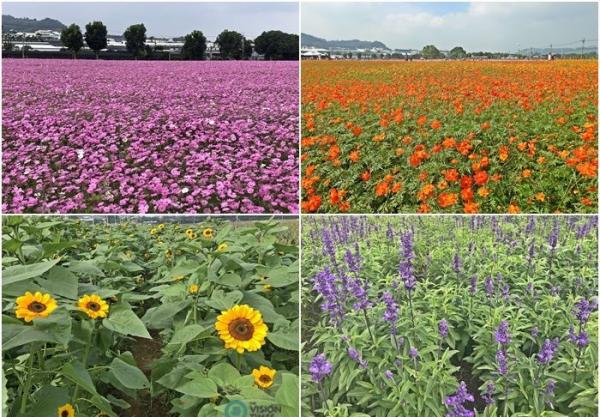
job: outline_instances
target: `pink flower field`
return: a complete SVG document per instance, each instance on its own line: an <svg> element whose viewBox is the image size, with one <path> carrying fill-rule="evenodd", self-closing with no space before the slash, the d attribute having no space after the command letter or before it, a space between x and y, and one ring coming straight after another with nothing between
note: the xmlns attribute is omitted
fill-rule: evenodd
<svg viewBox="0 0 600 417"><path fill-rule="evenodd" d="M298 62L258 62L92 61L3 59L3 205L5 212L186 213L267 213L298 212Z"/></svg>

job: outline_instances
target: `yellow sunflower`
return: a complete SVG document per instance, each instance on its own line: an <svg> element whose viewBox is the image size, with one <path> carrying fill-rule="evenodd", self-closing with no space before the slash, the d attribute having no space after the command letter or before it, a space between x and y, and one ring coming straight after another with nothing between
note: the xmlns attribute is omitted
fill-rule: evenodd
<svg viewBox="0 0 600 417"><path fill-rule="evenodd" d="M16 309L15 313L17 318L23 319L27 322L31 322L33 319L40 318L47 318L58 306L55 299L52 298L50 294L43 294L39 292L32 293L28 291L24 295L17 298L16 301Z"/></svg>
<svg viewBox="0 0 600 417"><path fill-rule="evenodd" d="M263 321L261 313L247 305L236 305L230 309L221 313L217 318L215 325L220 337L225 343L225 348L230 349L235 349L238 353L242 353L246 350L251 352L259 350L265 343L265 338L269 329Z"/></svg>
<svg viewBox="0 0 600 417"><path fill-rule="evenodd" d="M67 403L62 406L58 408L57 416L60 417L74 417L75 415L75 411L73 407L70 403Z"/></svg>
<svg viewBox="0 0 600 417"><path fill-rule="evenodd" d="M171 249L167 249L165 252L165 254L167 258L171 258L173 255L173 251Z"/></svg>
<svg viewBox="0 0 600 417"><path fill-rule="evenodd" d="M196 232L192 229L187 229L185 232L186 236L190 239L194 240L197 236Z"/></svg>
<svg viewBox="0 0 600 417"><path fill-rule="evenodd" d="M109 309L109 305L97 295L85 295L79 299L78 304L79 309L87 314L91 319L95 319L99 317L103 318L107 317Z"/></svg>
<svg viewBox="0 0 600 417"><path fill-rule="evenodd" d="M254 377L257 385L262 388L269 388L273 384L276 372L276 370L261 365L258 369L253 369L252 374Z"/></svg>
<svg viewBox="0 0 600 417"><path fill-rule="evenodd" d="M159 224L158 227L159 230L163 230L165 227L165 225L163 224Z"/></svg>
<svg viewBox="0 0 600 417"><path fill-rule="evenodd" d="M199 289L199 286L196 284L190 284L188 288L189 293L194 294L198 293Z"/></svg>
<svg viewBox="0 0 600 417"><path fill-rule="evenodd" d="M204 238L210 239L213 237L214 233L213 229L209 228L205 228L202 233Z"/></svg>
<svg viewBox="0 0 600 417"><path fill-rule="evenodd" d="M218 245L217 251L220 252L224 252L228 249L228 245L225 243L220 243L222 244Z"/></svg>

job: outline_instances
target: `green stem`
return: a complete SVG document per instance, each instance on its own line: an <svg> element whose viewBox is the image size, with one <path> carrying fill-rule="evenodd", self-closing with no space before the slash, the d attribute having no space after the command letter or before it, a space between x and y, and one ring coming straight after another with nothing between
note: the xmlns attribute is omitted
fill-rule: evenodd
<svg viewBox="0 0 600 417"><path fill-rule="evenodd" d="M84 352L82 361L83 365L83 368L87 370L87 364L90 351L91 347L93 343L95 333L96 325L95 321L93 321L92 328ZM77 400L79 389L79 384L75 388L72 398L72 404L74 404Z"/></svg>
<svg viewBox="0 0 600 417"><path fill-rule="evenodd" d="M241 371L241 354L238 352L236 352L236 367L238 371Z"/></svg>
<svg viewBox="0 0 600 417"><path fill-rule="evenodd" d="M24 414L26 410L32 383L33 369L33 365L35 349L35 344L31 343L30 352L27 365L27 377L21 400L20 413Z"/></svg>

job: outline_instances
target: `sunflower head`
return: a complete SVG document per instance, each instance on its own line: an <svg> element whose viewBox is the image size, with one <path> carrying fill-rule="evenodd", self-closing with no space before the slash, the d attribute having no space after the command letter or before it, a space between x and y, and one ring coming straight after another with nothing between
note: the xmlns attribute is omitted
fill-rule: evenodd
<svg viewBox="0 0 600 417"><path fill-rule="evenodd" d="M15 313L17 318L23 319L27 322L31 322L33 319L40 318L47 318L58 306L55 299L52 298L50 294L43 294L39 291L34 294L27 292L22 296L18 297L16 300L16 309Z"/></svg>
<svg viewBox="0 0 600 417"><path fill-rule="evenodd" d="M79 299L78 304L79 309L87 314L91 319L102 318L107 317L109 309L109 305L97 295L85 295Z"/></svg>
<svg viewBox="0 0 600 417"><path fill-rule="evenodd" d="M165 252L165 256L168 258L171 258L173 255L173 251L171 249L167 249Z"/></svg>
<svg viewBox="0 0 600 417"><path fill-rule="evenodd" d="M159 230L163 230L165 227L165 225L163 224L159 224L158 227Z"/></svg>
<svg viewBox="0 0 600 417"><path fill-rule="evenodd" d="M73 407L70 403L67 403L62 406L58 408L57 415L57 417L74 417L75 415L75 411Z"/></svg>
<svg viewBox="0 0 600 417"><path fill-rule="evenodd" d="M271 292L272 290L272 286L269 284L264 284L263 287L263 292Z"/></svg>
<svg viewBox="0 0 600 417"><path fill-rule="evenodd" d="M150 230L150 234L153 236L157 234L158 233L158 229L157 228L153 228Z"/></svg>
<svg viewBox="0 0 600 417"><path fill-rule="evenodd" d="M187 229L185 232L186 236L190 239L194 240L197 236L196 232L192 229Z"/></svg>
<svg viewBox="0 0 600 417"><path fill-rule="evenodd" d="M228 247L227 243L222 243L218 245L217 250L219 252L223 252L227 251Z"/></svg>
<svg viewBox="0 0 600 417"><path fill-rule="evenodd" d="M189 284L188 290L190 294L194 294L198 293L199 289L199 286L196 284L191 284L190 286Z"/></svg>
<svg viewBox="0 0 600 417"><path fill-rule="evenodd" d="M251 352L259 350L265 343L265 338L269 329L263 321L261 313L247 305L236 305L230 309L221 313L217 318L215 326L220 338L225 342L225 348L230 349L235 349L238 353L242 353L247 350Z"/></svg>
<svg viewBox="0 0 600 417"><path fill-rule="evenodd" d="M274 381L276 370L263 366L258 367L260 368L252 370L252 376L254 377L256 384L260 387L265 389L271 387Z"/></svg>
<svg viewBox="0 0 600 417"><path fill-rule="evenodd" d="M203 237L209 239L210 239L213 237L214 233L213 229L209 228L205 228L202 233Z"/></svg>

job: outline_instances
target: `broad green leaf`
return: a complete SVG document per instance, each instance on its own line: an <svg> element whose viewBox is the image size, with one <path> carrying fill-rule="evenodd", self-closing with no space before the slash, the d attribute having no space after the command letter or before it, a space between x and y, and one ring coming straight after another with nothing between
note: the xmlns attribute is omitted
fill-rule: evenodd
<svg viewBox="0 0 600 417"><path fill-rule="evenodd" d="M4 269L2 272L2 282L3 286L39 276L51 269L55 265L61 260L59 258L54 260L46 261L33 264L12 266Z"/></svg>
<svg viewBox="0 0 600 417"><path fill-rule="evenodd" d="M212 398L218 395L218 390L217 386L213 380L209 378L205 377L199 377L187 382L182 385L177 387L176 391L189 395L200 398Z"/></svg>
<svg viewBox="0 0 600 417"><path fill-rule="evenodd" d="M230 364L224 362L214 365L209 371L207 375L221 385L233 384L234 382L240 378L240 372Z"/></svg>
<svg viewBox="0 0 600 417"><path fill-rule="evenodd" d="M78 278L66 268L57 265L50 269L47 280L39 278L35 280L42 288L53 295L61 296L75 300L78 298Z"/></svg>
<svg viewBox="0 0 600 417"><path fill-rule="evenodd" d="M132 389L143 389L149 387L149 381L141 370L137 367L129 364L118 358L114 358L110 366L111 370L116 379L126 387Z"/></svg>
<svg viewBox="0 0 600 417"><path fill-rule="evenodd" d="M103 324L105 327L118 333L150 339L152 338L148 332L144 324L136 314L132 310L129 304L125 303L119 303L111 305L108 317L103 320Z"/></svg>
<svg viewBox="0 0 600 417"><path fill-rule="evenodd" d="M97 392L93 382L88 372L84 367L82 363L78 361L74 361L64 365L61 372L64 376L88 392L92 394L97 394Z"/></svg>

